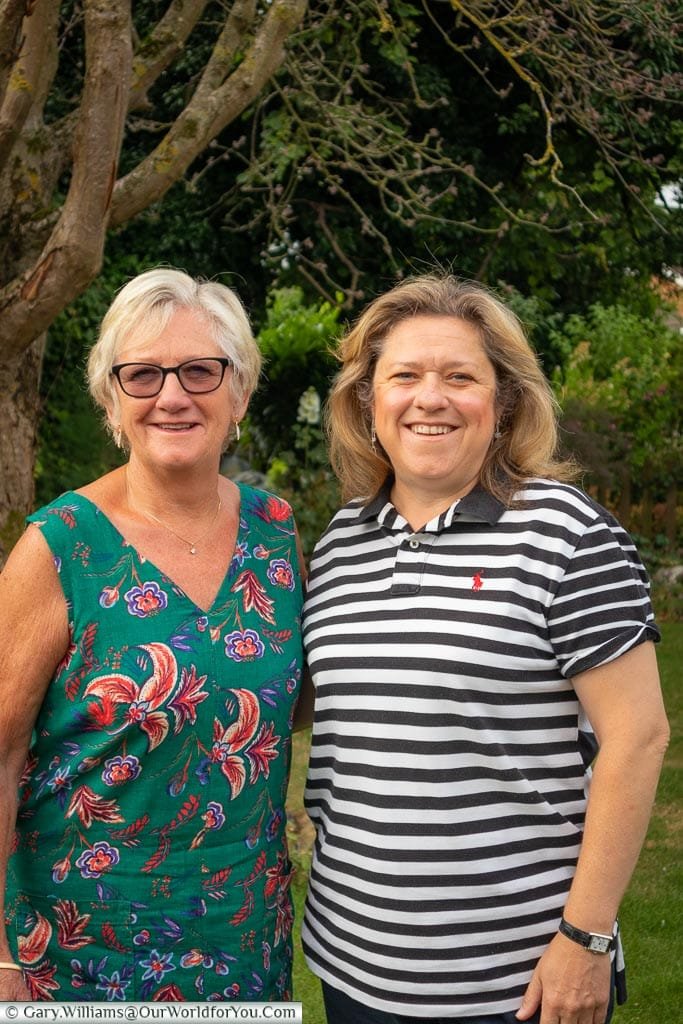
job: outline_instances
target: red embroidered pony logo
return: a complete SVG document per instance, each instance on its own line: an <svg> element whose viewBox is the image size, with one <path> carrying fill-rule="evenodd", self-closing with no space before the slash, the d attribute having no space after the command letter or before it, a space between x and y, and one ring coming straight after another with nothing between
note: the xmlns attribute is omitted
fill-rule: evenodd
<svg viewBox="0 0 683 1024"><path fill-rule="evenodd" d="M473 577L472 590L476 592L482 589L483 585L482 572L484 571L480 571L475 573Z"/></svg>

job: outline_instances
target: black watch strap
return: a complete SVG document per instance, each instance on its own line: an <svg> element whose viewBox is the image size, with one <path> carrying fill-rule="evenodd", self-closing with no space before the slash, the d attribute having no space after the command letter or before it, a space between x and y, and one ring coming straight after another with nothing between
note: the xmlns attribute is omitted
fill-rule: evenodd
<svg viewBox="0 0 683 1024"><path fill-rule="evenodd" d="M582 946L591 952L597 954L605 954L610 952L614 947L615 941L613 936L587 932L575 927L562 918L559 925L559 930L564 936Z"/></svg>

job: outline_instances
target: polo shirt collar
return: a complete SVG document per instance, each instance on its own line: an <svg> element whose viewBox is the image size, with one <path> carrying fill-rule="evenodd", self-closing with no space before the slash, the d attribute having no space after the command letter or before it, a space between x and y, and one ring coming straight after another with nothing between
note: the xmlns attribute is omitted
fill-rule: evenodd
<svg viewBox="0 0 683 1024"><path fill-rule="evenodd" d="M482 520L490 525L496 525L506 508L504 504L481 486L477 484L469 493L458 499L438 517L438 529L447 528L457 519L466 518ZM385 483L376 496L364 506L360 507L358 518L359 523L367 522L371 519L379 519L388 505L394 514L398 515L390 498L392 481L390 480Z"/></svg>

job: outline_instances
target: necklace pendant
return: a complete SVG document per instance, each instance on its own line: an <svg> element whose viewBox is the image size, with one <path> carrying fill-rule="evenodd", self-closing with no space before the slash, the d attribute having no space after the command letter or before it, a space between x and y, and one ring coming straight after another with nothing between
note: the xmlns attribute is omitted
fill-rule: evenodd
<svg viewBox="0 0 683 1024"><path fill-rule="evenodd" d="M196 555L196 548L194 545L190 547L190 552L188 552L192 555Z"/></svg>

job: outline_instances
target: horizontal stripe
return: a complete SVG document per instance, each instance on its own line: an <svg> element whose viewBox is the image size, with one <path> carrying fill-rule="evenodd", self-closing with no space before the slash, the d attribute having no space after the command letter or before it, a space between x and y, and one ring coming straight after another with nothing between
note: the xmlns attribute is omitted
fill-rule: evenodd
<svg viewBox="0 0 683 1024"><path fill-rule="evenodd" d="M365 509L354 502L338 512L313 554L303 621L304 641L317 695L306 803L317 834L302 938L309 964L322 978L370 1007L422 1017L480 1015L515 1010L539 956L555 931L575 868L583 827L591 761L596 745L569 677L616 658L644 639L656 639L646 575L630 538L609 514L579 490L551 481L534 481L523 491L523 506L504 510L475 491L415 532L384 497Z"/></svg>

